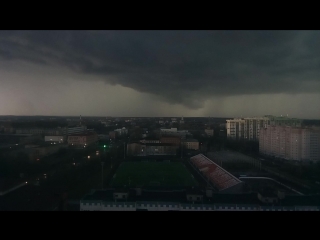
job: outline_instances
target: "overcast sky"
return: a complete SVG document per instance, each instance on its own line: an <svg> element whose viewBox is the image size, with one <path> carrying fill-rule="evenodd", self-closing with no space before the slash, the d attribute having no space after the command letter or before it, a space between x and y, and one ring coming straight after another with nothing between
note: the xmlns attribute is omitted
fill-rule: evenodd
<svg viewBox="0 0 320 240"><path fill-rule="evenodd" d="M108 116L158 116L233 117L260 116L268 114L305 118L320 118L320 31L314 31L0 31L0 115L59 115Z"/></svg>

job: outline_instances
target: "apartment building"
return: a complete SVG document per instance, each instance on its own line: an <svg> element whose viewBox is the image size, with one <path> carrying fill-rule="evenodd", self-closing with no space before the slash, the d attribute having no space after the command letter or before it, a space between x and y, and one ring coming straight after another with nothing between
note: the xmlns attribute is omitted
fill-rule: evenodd
<svg viewBox="0 0 320 240"><path fill-rule="evenodd" d="M307 128L287 126L268 126L268 128L261 129L260 134L259 148L259 152L263 154L277 157L289 160L304 161L320 161L320 129L312 127Z"/></svg>
<svg viewBox="0 0 320 240"><path fill-rule="evenodd" d="M278 117L270 115L267 115L263 117L250 117L237 119L227 120L227 126L226 124L227 132L227 137L234 139L242 139L246 140L259 141L260 129L265 128L269 126L286 126L301 127L303 119L291 118L286 116L282 116Z"/></svg>
<svg viewBox="0 0 320 240"><path fill-rule="evenodd" d="M227 137L233 139L238 139L236 140L243 139L244 139L244 127L245 121L242 119L232 119L230 120L226 120L227 124L226 123L227 133Z"/></svg>

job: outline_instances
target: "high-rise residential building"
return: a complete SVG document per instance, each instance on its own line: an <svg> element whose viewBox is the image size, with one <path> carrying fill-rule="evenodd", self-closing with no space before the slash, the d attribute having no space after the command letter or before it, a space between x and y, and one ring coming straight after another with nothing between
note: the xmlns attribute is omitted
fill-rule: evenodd
<svg viewBox="0 0 320 240"><path fill-rule="evenodd" d="M301 127L302 125L303 120L301 119L294 118L290 118L287 116L277 116L267 115L264 117L268 118L269 124L267 125L276 126L286 126Z"/></svg>
<svg viewBox="0 0 320 240"><path fill-rule="evenodd" d="M244 139L249 140L257 140L259 139L259 135L260 129L267 126L268 124L268 120L270 120L266 117L254 117L250 118L244 118L245 123L244 124L244 131L243 136L244 134Z"/></svg>
<svg viewBox="0 0 320 240"><path fill-rule="evenodd" d="M180 124L184 124L184 121L183 116L180 121Z"/></svg>
<svg viewBox="0 0 320 240"><path fill-rule="evenodd" d="M227 122L226 126L227 130L227 136L228 138L237 139L243 139L244 137L244 127L245 121L242 119L232 119L230 120L226 120Z"/></svg>
<svg viewBox="0 0 320 240"><path fill-rule="evenodd" d="M260 129L265 128L269 126L285 126L302 127L302 119L290 118L286 116L277 117L271 115L267 115L263 117L250 117L238 119L237 118L230 120L226 120L227 122L226 129L227 127L227 137L235 139L243 139L248 140L259 141Z"/></svg>
<svg viewBox="0 0 320 240"><path fill-rule="evenodd" d="M320 129L312 127L306 128L301 127L283 126L269 126L260 130L259 152L263 154L277 157L289 160L304 161L320 161Z"/></svg>

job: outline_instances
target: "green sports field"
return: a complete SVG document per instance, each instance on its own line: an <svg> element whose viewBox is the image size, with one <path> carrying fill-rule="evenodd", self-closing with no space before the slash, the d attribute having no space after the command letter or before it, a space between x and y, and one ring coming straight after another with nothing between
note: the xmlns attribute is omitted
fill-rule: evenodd
<svg viewBox="0 0 320 240"><path fill-rule="evenodd" d="M125 162L120 165L110 184L112 187L135 186L162 186L179 187L198 186L198 184L191 174L182 163L178 162Z"/></svg>

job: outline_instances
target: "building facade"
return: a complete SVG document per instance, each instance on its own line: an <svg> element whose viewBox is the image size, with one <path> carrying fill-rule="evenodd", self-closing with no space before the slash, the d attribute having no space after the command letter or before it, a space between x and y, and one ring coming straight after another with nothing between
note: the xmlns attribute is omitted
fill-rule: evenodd
<svg viewBox="0 0 320 240"><path fill-rule="evenodd" d="M242 119L234 119L230 120L226 120L227 122L226 126L227 130L227 137L233 139L237 140L244 139L244 127L245 121Z"/></svg>
<svg viewBox="0 0 320 240"><path fill-rule="evenodd" d="M80 125L82 126L68 127L66 131L67 131L67 135L81 134L86 132L87 131L87 127L84 125Z"/></svg>
<svg viewBox="0 0 320 240"><path fill-rule="evenodd" d="M183 147L186 149L195 150L199 150L199 141L195 139L185 139L183 142Z"/></svg>
<svg viewBox="0 0 320 240"><path fill-rule="evenodd" d="M214 130L212 129L205 129L205 131L206 135L212 137L214 133Z"/></svg>
<svg viewBox="0 0 320 240"><path fill-rule="evenodd" d="M82 148L92 145L98 141L98 136L97 134L92 132L87 132L89 133L80 134L76 134L68 136L68 145L71 146Z"/></svg>
<svg viewBox="0 0 320 240"><path fill-rule="evenodd" d="M177 149L180 147L167 143L144 143L134 142L136 143L131 143L127 144L127 155L130 156L151 156L170 155L176 155L177 153Z"/></svg>
<svg viewBox="0 0 320 240"><path fill-rule="evenodd" d="M53 136L62 135L66 132L65 131L63 128L19 128L15 130L16 134L24 134L41 135L49 135Z"/></svg>
<svg viewBox="0 0 320 240"><path fill-rule="evenodd" d="M227 120L227 137L234 139L241 139L255 141L259 141L260 129L265 128L269 126L285 126L302 127L302 119L291 118L284 116L278 117L270 115L267 115L263 117L256 117L246 118Z"/></svg>
<svg viewBox="0 0 320 240"><path fill-rule="evenodd" d="M294 118L290 118L287 116L282 116L278 117L276 116L268 115L264 117L268 117L269 125L274 126L287 126L298 127L302 127L302 124L303 120L301 119Z"/></svg>
<svg viewBox="0 0 320 240"><path fill-rule="evenodd" d="M161 128L160 131L161 136L176 136L184 139L189 134L188 130L179 130L178 132L177 128L173 128L167 129Z"/></svg>
<svg viewBox="0 0 320 240"><path fill-rule="evenodd" d="M260 117L262 118L244 118L244 129L243 135L245 140L250 140L257 141L259 140L259 136L260 130L261 129L268 126L268 124L269 118L265 117Z"/></svg>
<svg viewBox="0 0 320 240"><path fill-rule="evenodd" d="M147 143L160 143L160 140L158 139L143 139L139 141L144 144Z"/></svg>
<svg viewBox="0 0 320 240"><path fill-rule="evenodd" d="M62 136L45 136L45 139L44 137L45 142L59 143L63 143L66 142L66 137L61 135Z"/></svg>
<svg viewBox="0 0 320 240"><path fill-rule="evenodd" d="M116 139L117 135L117 132L113 131L110 131L109 134L109 138L112 139Z"/></svg>
<svg viewBox="0 0 320 240"><path fill-rule="evenodd" d="M115 132L119 135L117 136L127 135L128 133L128 129L124 128L120 129L115 129L114 132Z"/></svg>
<svg viewBox="0 0 320 240"><path fill-rule="evenodd" d="M142 156L140 155L144 154L142 150L142 143L136 142L132 142L134 143L128 143L127 146L127 156Z"/></svg>
<svg viewBox="0 0 320 240"><path fill-rule="evenodd" d="M268 128L261 129L259 145L259 153L289 160L304 161L320 161L320 128L308 128L285 126L268 126Z"/></svg>
<svg viewBox="0 0 320 240"><path fill-rule="evenodd" d="M177 136L164 136L160 138L160 143L169 144L176 145L174 146L179 146L181 143L181 138Z"/></svg>

